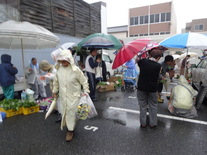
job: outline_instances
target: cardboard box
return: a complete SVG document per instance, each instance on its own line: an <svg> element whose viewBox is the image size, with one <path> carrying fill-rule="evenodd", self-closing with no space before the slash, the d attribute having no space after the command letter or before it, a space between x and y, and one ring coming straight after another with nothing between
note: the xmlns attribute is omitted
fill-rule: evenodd
<svg viewBox="0 0 207 155"><path fill-rule="evenodd" d="M98 92L103 92L114 91L115 89L115 84L112 82L111 81L109 85L106 85L98 86Z"/></svg>
<svg viewBox="0 0 207 155"><path fill-rule="evenodd" d="M116 76L118 77L114 76L112 78L111 76L108 80L108 82L116 82L120 80L123 80L123 77L120 77Z"/></svg>
<svg viewBox="0 0 207 155"><path fill-rule="evenodd" d="M107 81L110 82L112 82L117 83L115 84L119 87L123 85L123 77L117 76L118 77L114 76L113 77L109 77L111 78Z"/></svg>

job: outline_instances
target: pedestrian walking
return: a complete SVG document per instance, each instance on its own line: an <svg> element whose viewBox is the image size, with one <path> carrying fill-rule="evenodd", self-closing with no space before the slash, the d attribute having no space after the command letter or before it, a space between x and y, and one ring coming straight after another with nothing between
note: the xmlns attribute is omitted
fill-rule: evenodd
<svg viewBox="0 0 207 155"><path fill-rule="evenodd" d="M26 66L25 73L27 77L27 83L31 85L31 88L34 92L34 99L38 99L40 95L43 98L48 97L46 96L46 92L43 82L39 79L40 75L40 70L38 62L37 64L37 60L36 58L32 58L30 63L27 67Z"/></svg>
<svg viewBox="0 0 207 155"><path fill-rule="evenodd" d="M90 94L89 94L92 100L94 101L98 101L98 99L97 99L95 94L96 88L96 77L95 79L96 72L96 68L101 61L102 60L98 59L96 61L96 58L97 54L98 54L96 49L91 49L90 51L90 55L88 55L85 62L85 66L86 74L88 78L89 87L90 91Z"/></svg>
<svg viewBox="0 0 207 155"><path fill-rule="evenodd" d="M74 132L77 118L76 117L76 112L80 101L81 93L82 92L81 87L83 88L83 94L81 95L86 95L86 93L89 93L88 83L86 78L83 73L75 64L71 52L68 52L68 50L64 50L57 58L61 65L60 66L57 70L53 83L53 97L56 98L59 94L60 102L60 107L62 112L61 129L66 125L67 128L66 141L72 141Z"/></svg>
<svg viewBox="0 0 207 155"><path fill-rule="evenodd" d="M147 125L147 105L149 108L149 124L152 128L157 126L157 104L158 100L157 93L158 88L157 86L161 68L161 64L158 63L159 59L162 57L162 53L161 51L157 49L153 49L151 53L150 51L149 59L142 59L138 61L138 65L140 69L140 71L138 83L138 90L137 92L138 100L140 107L140 121L141 127L146 127Z"/></svg>
<svg viewBox="0 0 207 155"><path fill-rule="evenodd" d="M11 62L11 56L6 54L4 54L1 56L0 73L0 84L2 87L4 95L6 99L14 99L14 88L15 80L15 76L18 72L17 68L13 66L13 64Z"/></svg>

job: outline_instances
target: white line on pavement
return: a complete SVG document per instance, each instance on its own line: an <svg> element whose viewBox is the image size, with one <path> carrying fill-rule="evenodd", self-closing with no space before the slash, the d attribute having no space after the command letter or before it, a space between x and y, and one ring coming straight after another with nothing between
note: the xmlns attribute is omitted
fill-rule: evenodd
<svg viewBox="0 0 207 155"><path fill-rule="evenodd" d="M157 114L158 117L170 119L175 120L183 121L187 122L200 124L207 125L207 122L203 121L196 120L184 118L173 116L165 115L161 114ZM113 106L109 107L110 110L114 110L128 112L138 114L140 114L140 111L139 111L128 109L116 107L111 107Z"/></svg>

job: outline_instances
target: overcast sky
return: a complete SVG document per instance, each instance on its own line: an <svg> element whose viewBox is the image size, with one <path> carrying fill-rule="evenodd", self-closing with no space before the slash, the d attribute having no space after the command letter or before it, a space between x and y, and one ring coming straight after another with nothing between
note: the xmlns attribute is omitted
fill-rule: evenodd
<svg viewBox="0 0 207 155"><path fill-rule="evenodd" d="M142 6L150 5L160 3L166 2L170 2L170 0L102 0L102 1L107 3L107 26L109 27L114 26L127 25L128 23L128 9L131 8ZM207 18L207 0L173 0L177 19L177 32L179 33L181 32L181 28L185 28L186 21L187 22L191 22L192 19ZM83 0L89 3L93 3L101 0Z"/></svg>

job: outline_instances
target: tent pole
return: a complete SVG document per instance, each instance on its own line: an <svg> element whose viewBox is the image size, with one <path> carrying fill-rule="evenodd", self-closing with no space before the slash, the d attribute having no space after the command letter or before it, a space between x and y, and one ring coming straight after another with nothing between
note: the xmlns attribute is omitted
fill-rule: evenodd
<svg viewBox="0 0 207 155"><path fill-rule="evenodd" d="M186 69L187 62L187 57L188 53L188 49L187 47L186 58L185 56L186 59L184 69L184 77L186 77L185 74L186 76L187 68Z"/></svg>
<svg viewBox="0 0 207 155"><path fill-rule="evenodd" d="M24 81L24 85L25 91L27 86L26 85L26 81L25 70L24 57L23 43L23 39L21 37L21 45L22 53L22 57L23 71Z"/></svg>

